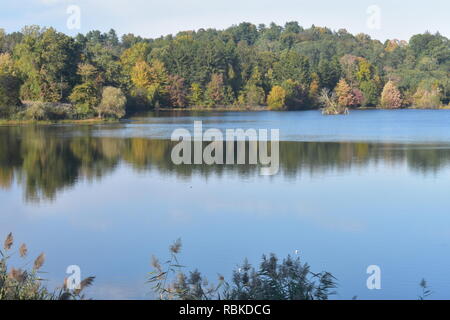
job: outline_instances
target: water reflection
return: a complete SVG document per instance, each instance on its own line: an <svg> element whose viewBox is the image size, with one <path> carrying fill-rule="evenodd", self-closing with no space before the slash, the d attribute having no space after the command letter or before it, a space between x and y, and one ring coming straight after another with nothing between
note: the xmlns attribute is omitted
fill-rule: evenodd
<svg viewBox="0 0 450 320"><path fill-rule="evenodd" d="M244 177L259 174L259 166L249 165L212 165L174 165L170 157L172 148L175 143L168 140L158 140L143 138L100 137L92 134L90 126L78 131L76 135L70 134L71 127L4 127L0 128L0 188L9 189L15 182L22 186L27 201L54 200L60 191L75 185L78 181L99 179L114 171L117 166L124 163L139 171L157 170L160 174L175 175L180 178L196 175L207 177L211 175L220 176L234 174ZM450 146L445 144L407 145L400 144L319 142L280 142L280 175L286 178L294 178L303 174L315 176L337 169L341 172L357 167L364 168L372 164L406 165L411 171L423 174L435 174L450 163Z"/></svg>

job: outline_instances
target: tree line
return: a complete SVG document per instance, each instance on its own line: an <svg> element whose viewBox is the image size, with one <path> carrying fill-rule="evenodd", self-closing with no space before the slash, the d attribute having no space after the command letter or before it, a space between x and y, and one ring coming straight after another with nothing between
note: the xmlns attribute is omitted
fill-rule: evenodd
<svg viewBox="0 0 450 320"><path fill-rule="evenodd" d="M407 106L434 108L449 104L450 98L450 41L440 34L423 33L414 36L408 41L388 40L383 43L365 34L352 35L344 29L335 31L322 27L303 28L296 22L288 22L284 26L242 23L223 30L212 29L182 32L153 39L148 39L128 33L119 38L113 29L106 33L95 31L71 37L52 28L28 26L20 32L6 33L0 29L0 116L6 118L27 118L39 120L50 118L62 118L79 119L95 117L122 117L131 112L166 107L178 108L191 107L244 107L267 106L271 109L298 110L323 106L341 108L373 107L396 108Z"/></svg>

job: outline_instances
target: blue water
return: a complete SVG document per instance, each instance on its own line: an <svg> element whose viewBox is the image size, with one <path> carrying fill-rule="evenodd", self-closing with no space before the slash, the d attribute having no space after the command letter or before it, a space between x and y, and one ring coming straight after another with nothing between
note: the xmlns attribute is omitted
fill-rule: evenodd
<svg viewBox="0 0 450 320"><path fill-rule="evenodd" d="M317 111L291 112L271 112L267 111L257 112L207 112L187 113L159 112L156 118L154 113L134 118L120 126L113 126L108 129L101 125L97 134L111 136L130 137L169 138L173 130L180 127L192 130L193 124L193 119L203 122L204 129L217 128L222 130L240 128L244 129L253 128L280 129L280 139L286 141L358 141L415 143L420 142L450 142L450 112L446 110L361 110L352 111L350 116L343 115L324 117Z"/></svg>
<svg viewBox="0 0 450 320"><path fill-rule="evenodd" d="M318 112L265 112L172 114L162 113L137 117L122 123L90 126L0 127L0 204L0 237L12 231L18 243L27 242L31 260L43 250L47 258L44 268L51 287L62 283L67 265L80 265L83 276L96 275L96 282L86 294L96 298L151 298L151 287L145 284L152 254L166 259L169 244L180 237L184 246L179 260L190 269L199 268L213 283L219 273L230 279L231 271L246 258L258 265L262 254L274 252L281 257L296 253L316 271L328 270L339 280L337 299L416 299L420 293L419 282L423 277L427 280L436 299L450 299L450 254L450 111L401 110L397 111L354 111L348 116L325 117ZM260 176L253 167L213 167L179 168L170 163L168 139L173 129L181 127L192 129L193 120L203 120L205 128L279 128L281 134L280 173L272 177ZM379 265L382 271L381 290L368 290L366 286L368 265Z"/></svg>

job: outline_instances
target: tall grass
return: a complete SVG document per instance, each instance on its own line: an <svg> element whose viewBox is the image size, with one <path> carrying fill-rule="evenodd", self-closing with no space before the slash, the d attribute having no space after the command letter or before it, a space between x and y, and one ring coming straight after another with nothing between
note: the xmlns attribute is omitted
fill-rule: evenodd
<svg viewBox="0 0 450 320"><path fill-rule="evenodd" d="M211 283L197 270L184 273L185 267L179 263L178 255L182 246L181 240L177 240L169 248L169 258L162 263L153 255L151 264L153 269L150 273L147 282L152 285L152 289L161 300L326 300L336 293L337 280L330 272L313 273L307 263L302 263L300 259L289 256L281 261L274 254L264 255L258 268L253 267L247 260L233 272L231 282L227 282L223 276L219 275L216 284ZM0 251L0 300L85 300L84 290L93 284L95 277L89 277L81 281L79 287L75 289L69 289L67 285L67 278L62 286L52 291L44 285L45 279L40 275L45 274L41 270L45 262L45 256L43 252L33 260L28 259L28 249L26 244L21 244L18 248L14 249L14 236L10 233L6 238ZM420 283L421 293L418 300L425 300L433 294L426 281L422 279ZM17 255L23 264L19 267L8 266L12 257Z"/></svg>
<svg viewBox="0 0 450 320"><path fill-rule="evenodd" d="M83 293L83 290L91 285L94 281L94 277L85 278L76 289L69 289L65 280L63 285L52 292L44 285L45 279L41 277L43 273L41 270L45 262L45 254L41 253L38 257L33 260L28 260L28 249L26 244L22 244L14 251L14 238L12 233L9 233L4 241L3 248L0 252L1 257L0 262L0 300L81 300L86 298ZM22 263L21 267L13 267L9 265L12 257L18 255Z"/></svg>
<svg viewBox="0 0 450 320"><path fill-rule="evenodd" d="M160 299L191 300L210 300L214 299L233 300L326 300L335 293L334 289L338 286L336 280L330 272L313 273L307 263L301 263L300 258L293 258L289 256L281 261L273 254L263 257L259 268L254 268L246 260L238 269L234 271L231 283L226 282L223 276L219 275L218 284L214 285L209 283L197 269L187 274L183 272L183 266L179 264L177 256L181 249L181 241L177 240L170 248L170 257L165 263L160 263L158 259L153 256L152 263L153 270L150 274L148 282L153 285L153 290L159 295Z"/></svg>

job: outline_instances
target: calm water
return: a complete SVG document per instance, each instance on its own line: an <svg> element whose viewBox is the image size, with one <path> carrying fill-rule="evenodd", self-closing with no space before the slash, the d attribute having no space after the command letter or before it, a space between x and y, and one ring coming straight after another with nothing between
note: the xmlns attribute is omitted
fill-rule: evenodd
<svg viewBox="0 0 450 320"><path fill-rule="evenodd" d="M0 127L0 238L13 231L18 242L27 242L32 258L44 250L47 257L45 266L46 276L53 287L65 278L65 267L74 264L81 266L83 276L96 275L98 279L87 295L99 298L150 298L150 289L145 283L152 253L165 259L169 243L180 237L183 242L182 263L192 269L198 268L212 281L221 273L229 278L232 270L247 257L252 263L259 263L262 254L272 252L282 256L299 251L303 260L311 264L313 271L329 270L339 279L338 299L360 298L375 299L416 299L420 292L418 284L423 277L427 279L437 299L450 298L450 194L450 111L354 111L349 116L325 117L318 112L194 113L170 113L150 114L120 123L91 126L56 125L52 126ZM280 174L270 177L260 176L257 166L174 166L169 158L173 143L168 140L174 128L183 127L192 130L194 120L202 120L205 128L280 128ZM370 291L366 288L366 268L374 263L382 268L382 290Z"/></svg>

